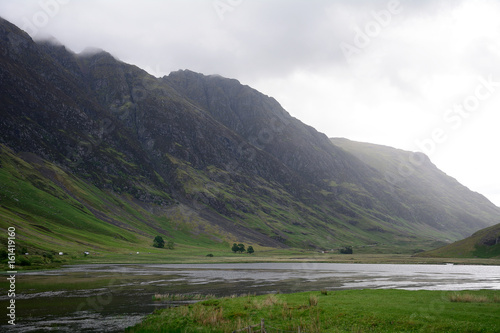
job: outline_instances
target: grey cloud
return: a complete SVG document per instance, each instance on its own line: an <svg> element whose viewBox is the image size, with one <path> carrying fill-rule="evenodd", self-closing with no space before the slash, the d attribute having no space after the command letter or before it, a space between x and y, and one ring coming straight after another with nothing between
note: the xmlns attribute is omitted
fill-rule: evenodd
<svg viewBox="0 0 500 333"><path fill-rule="evenodd" d="M88 0L84 2L69 2L45 29L71 48L82 49L89 46L105 49L122 59L128 59L145 67L160 67L165 71L187 68L208 73L219 73L225 76L254 78L265 76L282 76L297 69L320 70L325 66L345 65L345 58L339 47L341 41L352 42L354 35L352 26L356 23L361 25L370 19L370 12L385 9L389 1L385 0L348 2L319 0L313 1L258 0L235 2L220 0L221 3L234 4L230 10L225 11L221 21L214 4L219 0L209 1L196 0L188 1L173 0L165 1L102 1ZM401 4L407 8L406 15L415 11L427 11L434 6L431 1L418 1L401 0ZM40 9L38 2L31 2L32 13Z"/></svg>

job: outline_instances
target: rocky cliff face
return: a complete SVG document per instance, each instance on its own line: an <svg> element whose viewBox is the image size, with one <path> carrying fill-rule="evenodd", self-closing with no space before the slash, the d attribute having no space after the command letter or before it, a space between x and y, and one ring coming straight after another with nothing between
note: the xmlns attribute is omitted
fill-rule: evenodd
<svg viewBox="0 0 500 333"><path fill-rule="evenodd" d="M82 181L114 195L130 196L153 212L161 206L161 214L171 214L175 205L183 205L183 215L194 213L195 219L226 231L216 237L231 239L252 239L265 245L331 248L344 243L360 244L379 243L419 244L429 241L459 238L497 222L500 210L487 201L460 187L460 197L453 194L458 186L443 174L432 173L442 181L437 184L428 180L428 186L448 187L450 199L444 204L431 204L424 193L410 184L396 190L375 163L339 144L334 144L324 135L289 115L276 100L234 80L186 71L178 71L157 79L135 66L123 63L104 51L97 51L75 54L53 41L34 43L28 35L2 19L0 23L0 142L17 154L28 152L57 165ZM470 204L465 211L462 204L472 198L487 211L479 215ZM438 170L432 165L418 174L423 179L430 180L428 170ZM469 217L457 221L459 214ZM183 219L172 215L172 219Z"/></svg>

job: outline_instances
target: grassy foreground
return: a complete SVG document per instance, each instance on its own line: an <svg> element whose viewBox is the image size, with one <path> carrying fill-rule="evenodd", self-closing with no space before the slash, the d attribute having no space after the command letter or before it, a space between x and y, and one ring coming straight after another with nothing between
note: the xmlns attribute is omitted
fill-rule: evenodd
<svg viewBox="0 0 500 333"><path fill-rule="evenodd" d="M500 291L483 290L479 291L416 291L394 290L343 290L339 291L322 291L291 294L272 294L257 296L252 295L208 300L184 306L159 310L149 316L140 324L128 329L127 332L230 332L260 323L263 318L267 332L298 332L300 326L301 332L500 332Z"/></svg>

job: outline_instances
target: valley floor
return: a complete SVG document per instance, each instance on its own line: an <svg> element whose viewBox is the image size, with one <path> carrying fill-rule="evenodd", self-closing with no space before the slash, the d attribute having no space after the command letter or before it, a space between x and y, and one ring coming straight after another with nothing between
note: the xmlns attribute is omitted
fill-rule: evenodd
<svg viewBox="0 0 500 333"><path fill-rule="evenodd" d="M445 258L423 257L414 256L406 254L349 254L345 255L339 254L319 253L310 251L298 250L276 250L260 251L251 255L245 253L241 254L220 251L205 251L208 253L196 253L189 251L171 251L165 250L164 254L153 253L107 254L92 255L88 257L71 260L72 264L103 263L170 263L174 264L217 263L246 263L269 262L310 262L343 263L386 264L441 264L445 263L477 265L500 265L500 259L474 258ZM207 254L212 254L214 257L207 257Z"/></svg>
<svg viewBox="0 0 500 333"><path fill-rule="evenodd" d="M201 251L199 248L195 249L180 247L175 250L168 250L164 249L147 252L143 249L137 252L133 251L127 252L92 252L88 255L74 255L54 256L52 261L37 255L19 256L33 262L28 266L17 266L18 271L57 268L63 265L94 264L200 264L233 263L296 262L341 263L386 264L442 264L447 263L461 265L500 265L500 259L486 258L451 258L421 257L404 254L341 254L321 253L297 249L277 250L263 250L250 255L245 253L241 254L217 249Z"/></svg>

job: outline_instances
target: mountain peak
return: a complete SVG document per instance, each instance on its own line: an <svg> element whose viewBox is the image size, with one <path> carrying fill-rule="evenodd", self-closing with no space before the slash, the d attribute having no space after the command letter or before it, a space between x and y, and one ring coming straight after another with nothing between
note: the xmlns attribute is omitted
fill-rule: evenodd
<svg viewBox="0 0 500 333"><path fill-rule="evenodd" d="M176 80L174 79L184 78L195 79L207 81L212 80L223 80L227 82L232 82L230 83L241 85L241 83L236 79L231 78L227 78L219 74L211 74L207 75L202 73L200 73L187 69L180 69L176 71L172 71L168 76L165 76L165 78L170 78Z"/></svg>
<svg viewBox="0 0 500 333"><path fill-rule="evenodd" d="M66 49L66 48L59 40L54 37L50 35L37 39L35 42L40 45L41 44L46 44L57 47L62 47Z"/></svg>
<svg viewBox="0 0 500 333"><path fill-rule="evenodd" d="M85 49L81 51L78 55L80 57L92 57L97 56L111 58L115 60L119 60L117 58L112 55L108 52L103 50L103 49L96 47L86 47Z"/></svg>

